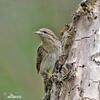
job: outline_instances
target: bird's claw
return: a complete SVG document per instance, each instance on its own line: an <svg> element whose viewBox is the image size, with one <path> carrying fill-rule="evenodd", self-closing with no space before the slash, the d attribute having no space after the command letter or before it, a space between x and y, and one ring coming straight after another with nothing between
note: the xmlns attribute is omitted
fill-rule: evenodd
<svg viewBox="0 0 100 100"><path fill-rule="evenodd" d="M55 73L51 73L45 72L50 78L54 76L56 76L56 74Z"/></svg>

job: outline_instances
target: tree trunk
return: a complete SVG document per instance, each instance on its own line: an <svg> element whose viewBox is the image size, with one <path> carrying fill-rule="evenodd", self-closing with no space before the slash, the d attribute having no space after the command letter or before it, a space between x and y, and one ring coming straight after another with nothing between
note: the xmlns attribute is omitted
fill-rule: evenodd
<svg viewBox="0 0 100 100"><path fill-rule="evenodd" d="M82 6L78 10L74 16L74 18L72 24L68 26L68 24L66 27L62 39L63 52L55 66L55 67L59 69L55 69L55 72L57 75L55 79L54 77L53 84L51 91L51 96L50 100L100 100L100 0L96 1L97 0L89 0L88 2L90 3L87 5L92 7L88 8L90 7L84 8L86 7ZM95 1L95 5L94 3ZM69 43L69 47L68 45Z"/></svg>

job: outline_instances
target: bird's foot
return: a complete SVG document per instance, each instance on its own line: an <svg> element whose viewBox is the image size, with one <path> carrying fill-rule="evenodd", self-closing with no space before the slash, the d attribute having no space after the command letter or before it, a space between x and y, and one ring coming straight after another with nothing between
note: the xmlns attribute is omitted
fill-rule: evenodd
<svg viewBox="0 0 100 100"><path fill-rule="evenodd" d="M56 76L56 74L54 73L45 72L45 74L47 74L50 78L54 76Z"/></svg>

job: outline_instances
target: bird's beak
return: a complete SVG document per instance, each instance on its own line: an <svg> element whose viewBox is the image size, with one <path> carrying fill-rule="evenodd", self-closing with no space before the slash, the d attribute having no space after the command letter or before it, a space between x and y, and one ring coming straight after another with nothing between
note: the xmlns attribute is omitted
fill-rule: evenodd
<svg viewBox="0 0 100 100"><path fill-rule="evenodd" d="M42 33L39 31L37 31L33 33L40 35Z"/></svg>

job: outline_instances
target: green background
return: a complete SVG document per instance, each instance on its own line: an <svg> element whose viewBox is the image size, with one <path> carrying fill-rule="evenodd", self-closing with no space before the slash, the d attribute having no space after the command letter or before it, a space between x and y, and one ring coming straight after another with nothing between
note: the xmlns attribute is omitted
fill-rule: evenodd
<svg viewBox="0 0 100 100"><path fill-rule="evenodd" d="M73 13L78 7L80 0L0 0L0 100L41 100L42 96L44 95L43 88L43 84L40 76L37 74L35 66L36 58L36 51L38 46L40 42L40 38L33 33L35 31L41 28L45 27L49 28L55 32L57 36L59 36L59 32L63 29L65 23L70 23L72 20L72 15ZM22 99L7 99L7 96L11 94L18 95L22 96Z"/></svg>

